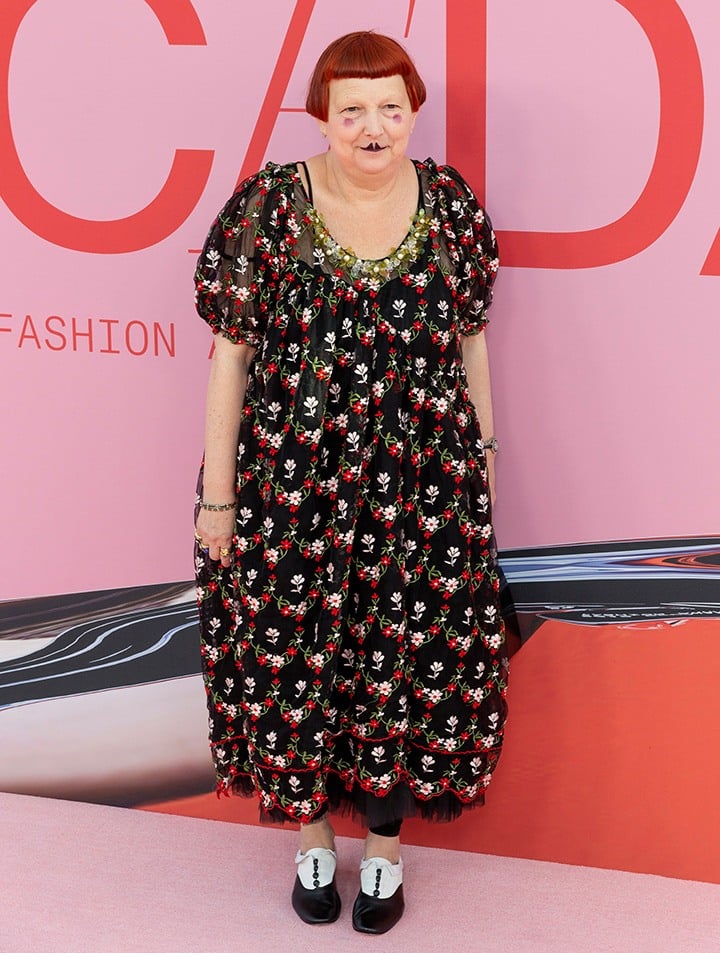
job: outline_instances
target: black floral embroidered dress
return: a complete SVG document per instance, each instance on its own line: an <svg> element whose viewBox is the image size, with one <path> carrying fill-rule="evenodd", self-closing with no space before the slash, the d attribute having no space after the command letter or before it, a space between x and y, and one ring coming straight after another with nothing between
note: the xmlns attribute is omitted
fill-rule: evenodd
<svg viewBox="0 0 720 953"><path fill-rule="evenodd" d="M406 239L393 255L379 262L361 262L333 241L304 191L296 166L271 165L242 184L211 228L196 274L198 310L214 331L257 348L249 376L238 453L235 565L226 571L197 547L195 555L212 748L220 791L259 792L263 816L279 819L311 818L326 806L348 803L373 825L418 812L435 819L456 817L464 807L481 802L500 752L506 709L507 668L482 440L461 361L461 336L483 329L497 265L496 244L489 221L456 170L417 161L420 207Z"/></svg>

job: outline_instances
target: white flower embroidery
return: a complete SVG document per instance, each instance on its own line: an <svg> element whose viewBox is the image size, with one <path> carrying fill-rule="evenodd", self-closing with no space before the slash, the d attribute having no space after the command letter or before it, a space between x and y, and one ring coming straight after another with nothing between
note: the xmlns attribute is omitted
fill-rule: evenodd
<svg viewBox="0 0 720 953"><path fill-rule="evenodd" d="M454 566L457 560L460 556L460 550L456 547L449 547L448 552L448 558L446 562L449 566Z"/></svg>
<svg viewBox="0 0 720 953"><path fill-rule="evenodd" d="M429 485L426 489L425 494L426 500L431 503L434 503L440 493L439 488L435 485Z"/></svg>

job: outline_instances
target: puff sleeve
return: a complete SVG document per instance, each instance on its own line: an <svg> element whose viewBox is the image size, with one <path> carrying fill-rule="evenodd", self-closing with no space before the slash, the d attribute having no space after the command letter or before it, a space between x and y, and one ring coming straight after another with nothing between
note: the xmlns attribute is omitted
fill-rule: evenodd
<svg viewBox="0 0 720 953"><path fill-rule="evenodd" d="M274 192L268 188L267 178L261 173L244 181L222 209L210 229L195 271L196 309L215 333L221 333L230 340L257 348L261 345L272 306L273 282L269 280L266 263L272 257L273 223L277 218L272 209Z"/></svg>
<svg viewBox="0 0 720 953"><path fill-rule="evenodd" d="M458 332L463 335L474 335L482 331L488 323L487 311L492 301L492 291L499 264L497 242L489 216L479 204L472 190L459 173L449 165L438 168L444 201L444 236L452 271L451 281L454 289L458 319Z"/></svg>

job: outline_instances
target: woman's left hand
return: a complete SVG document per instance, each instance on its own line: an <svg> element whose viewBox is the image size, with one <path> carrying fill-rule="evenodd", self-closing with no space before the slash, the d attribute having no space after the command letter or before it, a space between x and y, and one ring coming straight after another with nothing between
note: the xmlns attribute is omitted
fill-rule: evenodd
<svg viewBox="0 0 720 953"><path fill-rule="evenodd" d="M206 550L211 560L220 562L226 568L233 564L232 544L235 521L235 510L217 512L200 509L195 529L196 539L200 547Z"/></svg>

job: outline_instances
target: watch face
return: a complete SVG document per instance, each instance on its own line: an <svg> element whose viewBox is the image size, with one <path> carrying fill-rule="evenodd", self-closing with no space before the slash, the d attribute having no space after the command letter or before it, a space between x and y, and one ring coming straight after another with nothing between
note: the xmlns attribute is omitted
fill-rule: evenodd
<svg viewBox="0 0 720 953"><path fill-rule="evenodd" d="M489 439L484 443L484 448L491 451L496 454L498 450L498 443L497 438L493 437Z"/></svg>

